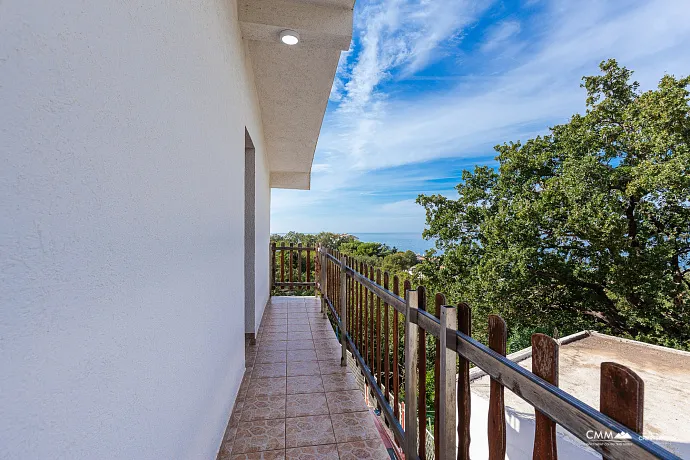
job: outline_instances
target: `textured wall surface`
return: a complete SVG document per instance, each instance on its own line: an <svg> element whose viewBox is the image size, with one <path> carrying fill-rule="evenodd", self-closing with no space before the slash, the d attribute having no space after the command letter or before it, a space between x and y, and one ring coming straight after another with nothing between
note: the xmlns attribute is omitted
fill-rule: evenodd
<svg viewBox="0 0 690 460"><path fill-rule="evenodd" d="M257 202L262 208L257 211L257 274L257 301L263 309L267 295L269 175L263 155L263 137L251 72L237 23L235 1L220 0L174 1L153 0L91 1L2 0L0 4L0 383L0 459L214 459L243 373L243 165L245 125L257 146Z"/></svg>

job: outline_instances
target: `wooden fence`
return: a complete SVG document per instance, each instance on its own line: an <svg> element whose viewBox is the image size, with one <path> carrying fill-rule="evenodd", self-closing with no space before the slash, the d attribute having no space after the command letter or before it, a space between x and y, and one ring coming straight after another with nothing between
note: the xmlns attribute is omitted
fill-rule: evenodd
<svg viewBox="0 0 690 460"><path fill-rule="evenodd" d="M316 284L312 276L312 263L315 257L316 252L316 248L303 246L302 243L295 244L290 242L290 245L271 243L271 280L273 288L285 290L289 289L314 287Z"/></svg>
<svg viewBox="0 0 690 460"><path fill-rule="evenodd" d="M491 376L488 418L489 460L504 459L506 452L506 426L503 389L507 388L535 407L536 421L533 458L541 460L557 459L556 423L587 443L587 432L607 433L611 436L623 432L630 433L630 438L588 445L608 459L679 459L658 445L642 438L644 388L642 380L630 369L615 363L603 363L601 367L600 412L558 388L558 343L544 334L532 335L532 373L506 358L507 323L498 315L488 317L488 347L472 338L471 310L467 304L447 305L444 294L436 294L430 302L423 286L413 290L407 280L401 288L398 279L332 250L317 248L317 287L321 293L323 312L330 311L339 330L342 350L342 363L346 363L348 348L358 363L396 440L408 459L427 458L426 419L426 377L427 373L426 334L432 335L436 341L435 380L435 415L433 447L436 460L469 459L470 443L470 362ZM404 431L399 410L401 397L405 404Z"/></svg>

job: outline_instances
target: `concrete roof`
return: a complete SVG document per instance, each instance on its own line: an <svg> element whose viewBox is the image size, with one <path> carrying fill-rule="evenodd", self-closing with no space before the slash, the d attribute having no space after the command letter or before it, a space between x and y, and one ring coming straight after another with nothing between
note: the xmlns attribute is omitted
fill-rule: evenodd
<svg viewBox="0 0 690 460"><path fill-rule="evenodd" d="M271 174L271 187L309 189L311 166L322 122L341 51L349 49L352 33L352 19L354 0L239 0L238 13L243 37L248 43L249 57L252 64L264 129L264 136ZM280 32L286 29L296 30L300 36L300 43L294 46L288 46L281 43L279 37Z"/></svg>
<svg viewBox="0 0 690 460"><path fill-rule="evenodd" d="M602 362L611 361L627 366L639 375L644 381L644 422L643 435L684 458L690 451L690 353L587 331L573 336L574 340L561 344L559 351L559 387L594 408L599 409L600 366ZM505 402L507 408L528 418L534 418L534 407L506 389ZM475 379L471 381L471 391L476 395L488 400L490 377L474 370ZM531 348L508 356L523 367L531 370ZM559 433L564 430L559 426Z"/></svg>

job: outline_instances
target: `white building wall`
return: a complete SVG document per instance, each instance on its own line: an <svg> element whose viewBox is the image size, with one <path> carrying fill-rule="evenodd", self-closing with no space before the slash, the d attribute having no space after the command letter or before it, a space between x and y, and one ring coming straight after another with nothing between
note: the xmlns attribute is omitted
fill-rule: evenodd
<svg viewBox="0 0 690 460"><path fill-rule="evenodd" d="M257 154L256 159L256 200L255 204L256 212L256 244L255 248L256 256L255 312L255 333L257 332L266 306L270 296L270 173L266 156Z"/></svg>
<svg viewBox="0 0 690 460"><path fill-rule="evenodd" d="M263 305L267 299L268 187L260 118L238 27L234 0L165 1L161 0L83 1L3 0L0 4L0 367L0 459L214 459L244 370L243 241L243 165L245 125L257 149L257 201L260 205L257 234L257 274L257 303Z"/></svg>

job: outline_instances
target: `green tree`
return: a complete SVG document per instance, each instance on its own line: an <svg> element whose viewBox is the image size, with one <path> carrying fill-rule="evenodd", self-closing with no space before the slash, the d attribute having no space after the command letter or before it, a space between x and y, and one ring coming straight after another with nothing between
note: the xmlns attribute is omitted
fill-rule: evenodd
<svg viewBox="0 0 690 460"><path fill-rule="evenodd" d="M547 136L497 146L499 168L479 167L463 173L456 200L437 195L420 195L417 201L426 208L427 224L426 237L435 237L443 255L428 258L419 270L428 285L439 286L452 298L470 301L481 317L490 312L499 312L515 330L557 327L563 334L588 327L667 346L690 349L690 114L688 89L690 78L663 77L655 90L640 93L638 83L630 81L632 72L611 60L601 63L601 75L583 78L587 94L585 115L574 115L568 123L553 127Z"/></svg>
<svg viewBox="0 0 690 460"><path fill-rule="evenodd" d="M396 248L391 248L383 243L371 242L352 241L350 242L341 243L338 248L343 254L356 257L373 258L382 258L388 255L396 252Z"/></svg>
<svg viewBox="0 0 690 460"><path fill-rule="evenodd" d="M410 250L390 254L384 257L382 264L382 268L384 271L388 271L392 273L396 273L409 270L409 269L418 264L417 254Z"/></svg>

